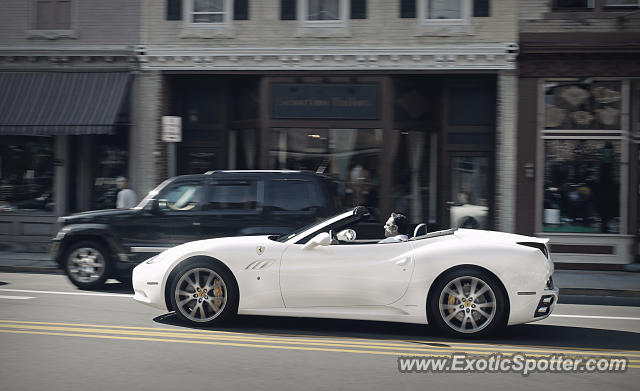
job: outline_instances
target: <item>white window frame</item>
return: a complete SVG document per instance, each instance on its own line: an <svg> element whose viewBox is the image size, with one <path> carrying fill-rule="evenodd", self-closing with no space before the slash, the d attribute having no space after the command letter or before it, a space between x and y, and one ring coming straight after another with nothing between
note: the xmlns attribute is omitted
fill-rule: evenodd
<svg viewBox="0 0 640 391"><path fill-rule="evenodd" d="M432 19L426 18L426 13L428 6L429 0L418 0L417 5L418 35L469 35L473 34L471 19L472 11L472 0L458 0L461 4L462 19Z"/></svg>
<svg viewBox="0 0 640 391"><path fill-rule="evenodd" d="M71 38L73 39L77 38L76 29L78 11L77 13L78 1L76 0L70 0L70 25L68 29L40 29L37 25L37 0L32 0L29 2L30 12L30 19L29 28L26 32L27 38L43 38L50 39Z"/></svg>
<svg viewBox="0 0 640 391"><path fill-rule="evenodd" d="M334 37L339 37L350 36L349 28L350 10L350 0L339 0L340 18L335 20L308 20L309 0L297 0L297 17L299 24L298 36Z"/></svg>
<svg viewBox="0 0 640 391"><path fill-rule="evenodd" d="M233 0L223 0L224 13L223 14L223 22L211 22L205 23L192 21L194 12L194 0L185 0L183 3L183 30L179 37L184 38L227 38L232 36L232 26Z"/></svg>

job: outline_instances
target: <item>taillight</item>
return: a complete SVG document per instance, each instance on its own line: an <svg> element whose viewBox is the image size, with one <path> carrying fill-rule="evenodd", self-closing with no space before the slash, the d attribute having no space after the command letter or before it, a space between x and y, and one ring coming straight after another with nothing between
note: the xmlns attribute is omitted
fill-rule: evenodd
<svg viewBox="0 0 640 391"><path fill-rule="evenodd" d="M518 242L517 244L530 247L536 248L540 250L548 260L549 256L547 248L545 244L544 243L532 242Z"/></svg>

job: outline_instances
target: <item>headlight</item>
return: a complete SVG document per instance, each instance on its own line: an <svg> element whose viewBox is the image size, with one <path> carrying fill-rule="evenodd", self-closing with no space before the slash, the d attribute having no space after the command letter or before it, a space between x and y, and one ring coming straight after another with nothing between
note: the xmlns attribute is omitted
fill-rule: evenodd
<svg viewBox="0 0 640 391"><path fill-rule="evenodd" d="M149 259L144 263L148 264L151 264L159 262L160 259L159 259L157 255Z"/></svg>

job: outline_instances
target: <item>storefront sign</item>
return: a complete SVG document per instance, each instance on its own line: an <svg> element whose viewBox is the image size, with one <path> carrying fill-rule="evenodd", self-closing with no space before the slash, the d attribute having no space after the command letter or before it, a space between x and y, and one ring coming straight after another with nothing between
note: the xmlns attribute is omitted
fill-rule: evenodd
<svg viewBox="0 0 640 391"><path fill-rule="evenodd" d="M378 119L378 84L273 84L272 89L273 110L272 117L279 119L362 119L371 120Z"/></svg>
<svg viewBox="0 0 640 391"><path fill-rule="evenodd" d="M162 116L162 141L167 142L182 142L182 117L174 116Z"/></svg>

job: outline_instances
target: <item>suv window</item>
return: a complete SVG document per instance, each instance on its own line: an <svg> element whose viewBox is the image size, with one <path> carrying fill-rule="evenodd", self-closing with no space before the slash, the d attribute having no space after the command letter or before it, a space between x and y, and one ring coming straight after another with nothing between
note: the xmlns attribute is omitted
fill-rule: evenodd
<svg viewBox="0 0 640 391"><path fill-rule="evenodd" d="M270 181L270 187L265 204L266 207L270 207L275 211L310 211L315 207L323 207L318 190L313 182L309 180L297 179L274 179Z"/></svg>
<svg viewBox="0 0 640 391"><path fill-rule="evenodd" d="M201 183L197 182L183 182L170 185L158 196L160 210L169 211L195 211L200 209L203 198L204 189Z"/></svg>
<svg viewBox="0 0 640 391"><path fill-rule="evenodd" d="M253 180L237 180L233 181L215 181L213 184L209 193L209 199L207 205L207 210L256 210L258 206L258 190L257 181Z"/></svg>

